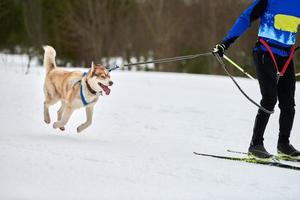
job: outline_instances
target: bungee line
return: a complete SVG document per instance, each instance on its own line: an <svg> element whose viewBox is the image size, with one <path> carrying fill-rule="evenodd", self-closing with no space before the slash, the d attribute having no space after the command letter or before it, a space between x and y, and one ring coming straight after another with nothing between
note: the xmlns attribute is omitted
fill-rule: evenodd
<svg viewBox="0 0 300 200"><path fill-rule="evenodd" d="M194 59L203 56L209 56L214 55L217 60L222 67L223 69L233 82L246 99L261 110L268 114L273 114L274 110L271 111L267 109L260 105L247 95L246 93L241 87L235 79L233 75L228 70L226 65L220 56L216 53L216 49L214 49L213 52L210 52L198 54L189 55L181 56L166 58L158 59L149 61L132 63L125 64L122 66L127 66L125 67L132 66L150 64L157 64L164 63ZM255 80L256 79L252 76L241 67L235 62L227 56L224 53L223 58L226 60L233 66L249 78L253 80ZM109 69L108 69L110 73L112 71L121 68L117 65L116 65ZM300 72L294 75L296 76L300 76Z"/></svg>
<svg viewBox="0 0 300 200"><path fill-rule="evenodd" d="M203 56L209 56L213 54L211 52L207 52L207 53L196 54L192 55L181 56L168 58L158 59L150 61L143 62L131 63L125 64L122 66L132 66L139 65L150 64L154 63L152 64L157 64L169 62L181 61L186 60L193 59Z"/></svg>
<svg viewBox="0 0 300 200"><path fill-rule="evenodd" d="M274 110L271 111L265 108L257 103L246 94L237 82L233 76L228 70L225 64L220 56L216 53L214 54L216 58L226 73L231 79L236 86L239 90L244 96L244 97L257 107L261 110L268 114L273 114L274 112Z"/></svg>

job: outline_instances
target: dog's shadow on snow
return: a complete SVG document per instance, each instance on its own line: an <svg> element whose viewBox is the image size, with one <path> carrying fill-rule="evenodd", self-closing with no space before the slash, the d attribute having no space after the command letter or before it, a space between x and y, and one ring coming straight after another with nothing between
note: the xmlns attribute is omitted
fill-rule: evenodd
<svg viewBox="0 0 300 200"><path fill-rule="evenodd" d="M97 138L86 135L79 135L76 133L43 133L39 132L41 133L30 134L22 135L28 139L39 141L41 142L44 141L48 143L52 143L52 142L56 144L60 143L60 144L64 143L73 144L80 144L99 145L104 145L109 143L109 141L101 140L100 140Z"/></svg>

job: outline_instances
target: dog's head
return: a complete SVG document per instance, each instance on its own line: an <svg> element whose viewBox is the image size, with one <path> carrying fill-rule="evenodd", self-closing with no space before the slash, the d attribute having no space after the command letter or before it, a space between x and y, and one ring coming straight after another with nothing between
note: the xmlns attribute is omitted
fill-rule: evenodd
<svg viewBox="0 0 300 200"><path fill-rule="evenodd" d="M106 96L110 94L110 90L109 86L111 86L113 85L113 81L110 80L110 76L109 72L106 68L99 64L94 64L92 61L91 67L87 76L87 80L90 86L97 92L101 92L101 91L105 92Z"/></svg>

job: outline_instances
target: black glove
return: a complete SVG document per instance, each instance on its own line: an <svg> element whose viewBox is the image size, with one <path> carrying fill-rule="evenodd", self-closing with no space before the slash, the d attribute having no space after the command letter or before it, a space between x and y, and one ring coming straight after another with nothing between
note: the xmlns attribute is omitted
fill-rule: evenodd
<svg viewBox="0 0 300 200"><path fill-rule="evenodd" d="M215 48L213 50L213 54L217 54L221 57L223 57L224 53L227 48L225 44L223 43L219 44L217 44Z"/></svg>

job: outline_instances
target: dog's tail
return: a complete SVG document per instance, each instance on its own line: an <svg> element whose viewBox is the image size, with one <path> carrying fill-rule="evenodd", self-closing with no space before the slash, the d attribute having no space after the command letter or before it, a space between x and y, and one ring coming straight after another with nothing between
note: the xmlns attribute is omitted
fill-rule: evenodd
<svg viewBox="0 0 300 200"><path fill-rule="evenodd" d="M56 68L55 58L56 56L56 52L54 48L50 46L46 45L48 46L43 46L44 52L44 66L46 70L46 73L49 73L52 69Z"/></svg>

